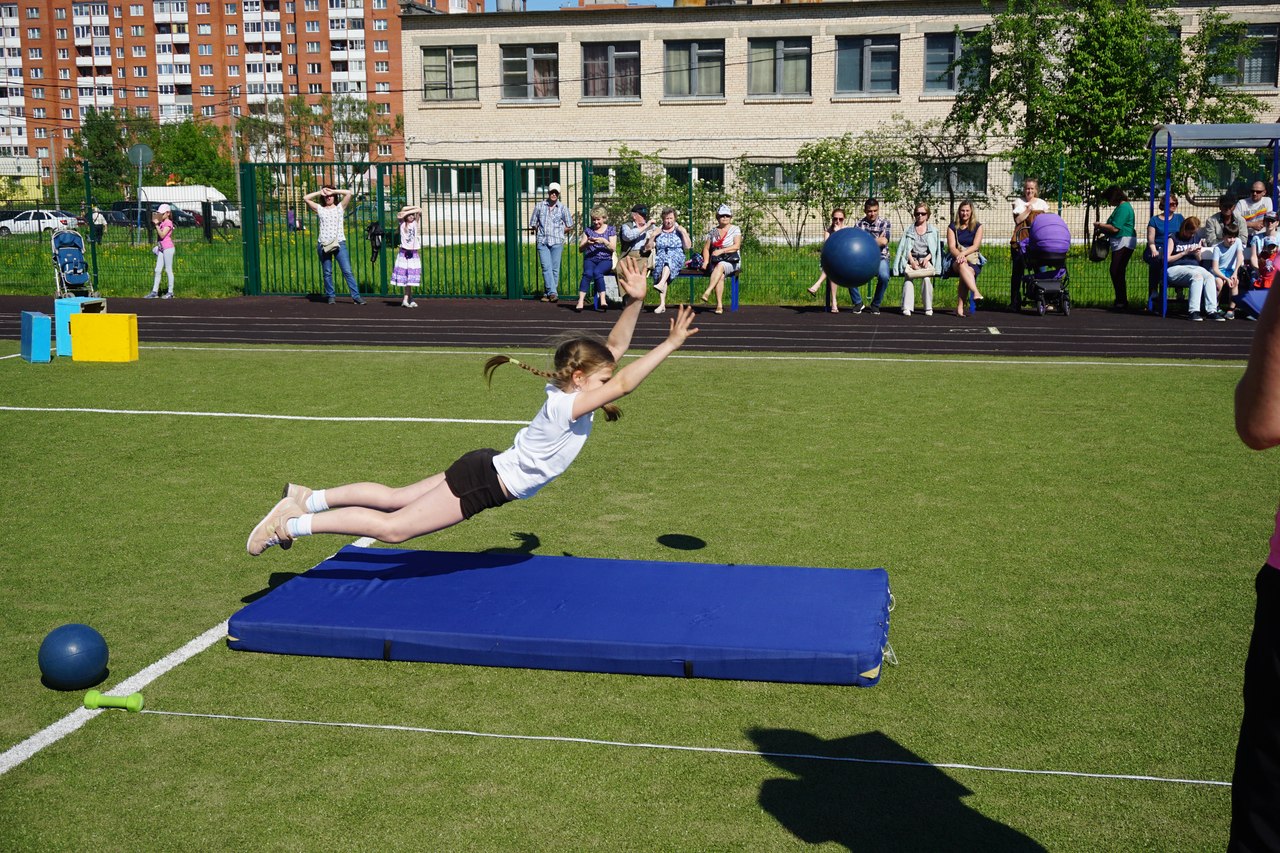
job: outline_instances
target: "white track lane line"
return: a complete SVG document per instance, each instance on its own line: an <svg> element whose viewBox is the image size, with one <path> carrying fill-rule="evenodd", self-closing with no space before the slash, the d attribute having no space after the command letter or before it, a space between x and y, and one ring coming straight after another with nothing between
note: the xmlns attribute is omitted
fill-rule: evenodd
<svg viewBox="0 0 1280 853"><path fill-rule="evenodd" d="M1055 367L1087 366L1094 367L1185 368L1243 370L1244 359L1224 362L1202 361L1174 362L1166 361L1136 362L1097 360L1083 361L1046 357L966 358L820 355L747 355L683 353L677 352L668 358L685 360L800 361L914 363L944 365L969 365ZM148 345L140 349L215 352L250 352L262 354L293 353L333 353L382 355L391 354L470 356L493 354L499 352L482 349L455 351L451 350L379 348L371 349L332 347L259 347ZM514 351L515 356L547 356L546 351Z"/></svg>
<svg viewBox="0 0 1280 853"><path fill-rule="evenodd" d="M171 410L130 410L72 407L25 407L0 405L0 411L60 413L84 413L130 415L175 416L329 422L435 423L480 425L525 425L527 421L481 419L429 418L419 417L352 417L281 415L254 413L183 411Z"/></svg>
<svg viewBox="0 0 1280 853"><path fill-rule="evenodd" d="M224 621L183 646L107 691L105 695L126 696L138 691L159 677L227 636L228 623ZM90 710L80 707L60 720L0 754L0 775L4 774L46 747L74 732L105 709Z"/></svg>
<svg viewBox="0 0 1280 853"><path fill-rule="evenodd" d="M578 737L489 733L464 730L444 730L413 726L301 720L154 710L144 709L141 713L164 716L340 728L346 728L527 741L567 743L617 747L792 759L910 767L935 768L1020 774L1132 781L1145 781L1207 786L1230 787L1230 782L1144 775L1099 773L1058 770L1040 770L952 763L942 763L805 754L778 753L728 748L613 741Z"/></svg>

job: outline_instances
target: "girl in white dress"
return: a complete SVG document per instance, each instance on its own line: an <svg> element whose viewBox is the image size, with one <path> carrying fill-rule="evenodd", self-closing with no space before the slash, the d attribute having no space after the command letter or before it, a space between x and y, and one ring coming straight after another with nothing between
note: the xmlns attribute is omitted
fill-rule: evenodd
<svg viewBox="0 0 1280 853"><path fill-rule="evenodd" d="M403 288L402 307L409 308L419 307L411 297L412 289L421 284L421 236L420 221L421 211L420 207L405 205L398 214L400 238L399 250L390 280L391 286L399 286Z"/></svg>

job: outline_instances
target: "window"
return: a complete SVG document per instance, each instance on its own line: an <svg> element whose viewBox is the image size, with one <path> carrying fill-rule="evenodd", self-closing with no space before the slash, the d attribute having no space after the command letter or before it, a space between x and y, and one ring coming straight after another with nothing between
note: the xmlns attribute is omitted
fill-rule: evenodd
<svg viewBox="0 0 1280 853"><path fill-rule="evenodd" d="M307 42L305 50L306 53L320 53L320 42Z"/></svg>
<svg viewBox="0 0 1280 853"><path fill-rule="evenodd" d="M151 108L148 106L140 106L135 108L135 112L138 117L147 118L151 118Z"/></svg>
<svg viewBox="0 0 1280 853"><path fill-rule="evenodd" d="M40 79L44 76L43 72L43 68L37 67L33 67L29 69L29 79Z"/></svg>
<svg viewBox="0 0 1280 853"><path fill-rule="evenodd" d="M195 14L200 15L206 15L210 14L211 8L210 3L204 2L195 3Z"/></svg>
<svg viewBox="0 0 1280 853"><path fill-rule="evenodd" d="M559 165L533 167L525 169L524 184L526 193L540 196L545 194L550 183L560 183L560 169Z"/></svg>
<svg viewBox="0 0 1280 853"><path fill-rule="evenodd" d="M203 64L199 66L199 76L213 76L213 66L210 64Z"/></svg>
<svg viewBox="0 0 1280 853"><path fill-rule="evenodd" d="M897 93L899 89L899 41L897 36L879 37L852 36L837 38L836 75L836 94L863 93Z"/></svg>
<svg viewBox="0 0 1280 853"><path fill-rule="evenodd" d="M29 19L39 19L40 15L40 11L39 7L28 7L26 10L26 17Z"/></svg>
<svg viewBox="0 0 1280 853"><path fill-rule="evenodd" d="M226 47L228 56L239 56L239 44L228 44Z"/></svg>
<svg viewBox="0 0 1280 853"><path fill-rule="evenodd" d="M309 20L304 22L304 28L305 32L317 33L320 32L320 22L316 20Z"/></svg>
<svg viewBox="0 0 1280 853"><path fill-rule="evenodd" d="M55 38L59 40L66 40L68 36L68 32L66 28L59 28L55 30Z"/></svg>
<svg viewBox="0 0 1280 853"><path fill-rule="evenodd" d="M308 83L308 94L321 94L322 90L322 85L319 83Z"/></svg>
<svg viewBox="0 0 1280 853"><path fill-rule="evenodd" d="M1222 85L1272 87L1277 87L1277 67L1280 62L1280 25L1270 24L1268 25L1251 25L1246 28L1247 36L1255 41L1249 53L1237 59L1237 72L1216 77L1215 81Z"/></svg>
<svg viewBox="0 0 1280 853"><path fill-rule="evenodd" d="M377 73L389 73L389 62L385 61L376 61L374 64L374 71Z"/></svg>
<svg viewBox="0 0 1280 853"><path fill-rule="evenodd" d="M502 46L502 97L508 99L528 100L539 99L558 99L558 47L554 44Z"/></svg>
<svg viewBox="0 0 1280 853"><path fill-rule="evenodd" d="M481 167L438 167L434 166L425 168L426 186L427 193L433 195L448 195L479 194L481 190Z"/></svg>
<svg viewBox="0 0 1280 853"><path fill-rule="evenodd" d="M233 36L238 35L239 31L238 29L238 25L234 24L226 24L225 31L227 36Z"/></svg>
<svg viewBox="0 0 1280 853"><path fill-rule="evenodd" d="M377 147L378 156L387 157L392 156L392 146L387 144L379 144Z"/></svg>
<svg viewBox="0 0 1280 853"><path fill-rule="evenodd" d="M315 157L320 157L324 155L324 149L323 145L312 145L310 147L311 155Z"/></svg>
<svg viewBox="0 0 1280 853"><path fill-rule="evenodd" d="M724 97L724 40L706 41L669 41L664 43L664 94L669 97Z"/></svg>
<svg viewBox="0 0 1280 853"><path fill-rule="evenodd" d="M134 37L143 37L145 34L145 27L140 25L132 25L130 28L130 34Z"/></svg>
<svg viewBox="0 0 1280 853"><path fill-rule="evenodd" d="M144 6L140 4L131 4L129 7L129 14L132 16L142 16L144 13Z"/></svg>
<svg viewBox="0 0 1280 853"><path fill-rule="evenodd" d="M391 104L389 103L375 102L375 115L389 115L391 112Z"/></svg>
<svg viewBox="0 0 1280 853"><path fill-rule="evenodd" d="M132 57L143 58L147 56L147 49L145 45L136 44L132 46Z"/></svg>
<svg viewBox="0 0 1280 853"><path fill-rule="evenodd" d="M212 56L213 52L213 45L208 43L197 44L197 53L201 56Z"/></svg>
<svg viewBox="0 0 1280 853"><path fill-rule="evenodd" d="M431 101L454 100L478 100L477 71L477 49L474 45L445 48L423 48L423 60L424 100Z"/></svg>
<svg viewBox="0 0 1280 853"><path fill-rule="evenodd" d="M28 48L28 58L34 60L43 59L42 48Z"/></svg>
<svg viewBox="0 0 1280 853"><path fill-rule="evenodd" d="M390 94L390 82L377 82L375 85L375 93L384 94Z"/></svg>
<svg viewBox="0 0 1280 853"><path fill-rule="evenodd" d="M35 107L32 111L32 119L42 119L46 118L46 109L42 107Z"/></svg>
<svg viewBox="0 0 1280 853"><path fill-rule="evenodd" d="M753 167L758 170L754 176L757 180L756 188L768 192L795 192L798 188L795 165L787 163L774 163Z"/></svg>
<svg viewBox="0 0 1280 853"><path fill-rule="evenodd" d="M306 63L306 72L309 74L317 74L317 75L321 73L321 63Z"/></svg>
<svg viewBox="0 0 1280 853"><path fill-rule="evenodd" d="M806 36L797 38L749 39L748 84L748 94L753 95L797 96L810 94L811 64L811 41Z"/></svg>
<svg viewBox="0 0 1280 853"><path fill-rule="evenodd" d="M952 33L927 34L925 38L925 48L924 91L929 92L937 92L942 93L959 91L965 81L961 78L961 68L951 66L961 55L966 48L967 34Z"/></svg>
<svg viewBox="0 0 1280 853"><path fill-rule="evenodd" d="M389 42L386 40L375 40L373 43L373 50L377 53L385 53L389 52Z"/></svg>
<svg viewBox="0 0 1280 853"><path fill-rule="evenodd" d="M240 76L240 65L228 65L226 68L226 73L228 77L233 77Z"/></svg>
<svg viewBox="0 0 1280 853"><path fill-rule="evenodd" d="M583 43L583 96L591 98L640 98L640 42L621 42L617 43Z"/></svg>
<svg viewBox="0 0 1280 853"><path fill-rule="evenodd" d="M200 95L206 97L212 97L214 94L214 90L213 86L207 85L202 85L199 89Z"/></svg>
<svg viewBox="0 0 1280 853"><path fill-rule="evenodd" d="M725 171L723 165L693 165L692 170L687 166L668 166L664 169L671 180L682 186L687 186L691 181L704 183L708 189L723 189Z"/></svg>
<svg viewBox="0 0 1280 853"><path fill-rule="evenodd" d="M148 87L135 87L135 98L146 98L149 92Z"/></svg>
<svg viewBox="0 0 1280 853"><path fill-rule="evenodd" d="M375 19L373 23L372 29L376 31L383 31L388 29L388 21L385 19Z"/></svg>
<svg viewBox="0 0 1280 853"><path fill-rule="evenodd" d="M224 10L225 14L230 15L235 15L237 12L237 5L233 3L228 3L224 5Z"/></svg>
<svg viewBox="0 0 1280 853"><path fill-rule="evenodd" d="M926 162L921 164L922 176L931 194L938 197L980 195L986 195L988 187L988 167L987 162L932 163Z"/></svg>

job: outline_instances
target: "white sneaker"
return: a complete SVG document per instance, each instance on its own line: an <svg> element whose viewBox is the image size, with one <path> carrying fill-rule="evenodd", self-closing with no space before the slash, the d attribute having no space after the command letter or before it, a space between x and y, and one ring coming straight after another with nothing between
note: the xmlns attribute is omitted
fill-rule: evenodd
<svg viewBox="0 0 1280 853"><path fill-rule="evenodd" d="M925 316L933 316L933 312L932 309L929 309L924 312Z"/></svg>
<svg viewBox="0 0 1280 853"><path fill-rule="evenodd" d="M415 301L408 303L408 308L417 308L419 304Z"/></svg>
<svg viewBox="0 0 1280 853"><path fill-rule="evenodd" d="M905 309L902 311L903 315L908 317L912 315L912 311L908 309Z"/></svg>
<svg viewBox="0 0 1280 853"><path fill-rule="evenodd" d="M297 517L296 504L291 497L283 497L252 530L246 543L246 549L251 556L258 556L271 546L280 545L284 550L292 546L292 540L287 531L288 513L293 512L293 517Z"/></svg>
<svg viewBox="0 0 1280 853"><path fill-rule="evenodd" d="M664 313L666 310L665 306L660 305L655 307L653 313L658 314Z"/></svg>

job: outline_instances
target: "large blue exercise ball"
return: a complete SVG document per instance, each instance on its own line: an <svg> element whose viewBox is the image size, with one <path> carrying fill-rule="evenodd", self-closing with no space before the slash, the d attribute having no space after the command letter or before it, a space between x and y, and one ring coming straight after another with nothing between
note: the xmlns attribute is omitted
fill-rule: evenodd
<svg viewBox="0 0 1280 853"><path fill-rule="evenodd" d="M88 625L74 623L61 625L50 632L41 643L38 654L39 667L46 685L58 690L75 690L93 686L106 677L109 653L106 641L100 633Z"/></svg>
<svg viewBox="0 0 1280 853"><path fill-rule="evenodd" d="M855 289L877 276L881 260L881 250L871 233L857 227L845 227L829 235L821 250L821 266L828 279L838 285Z"/></svg>

